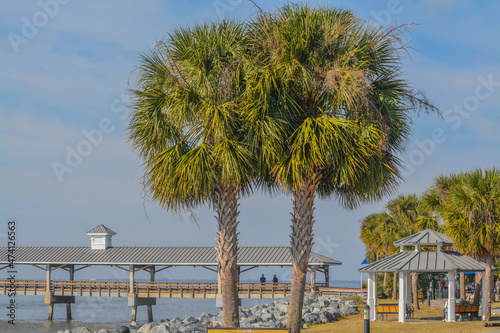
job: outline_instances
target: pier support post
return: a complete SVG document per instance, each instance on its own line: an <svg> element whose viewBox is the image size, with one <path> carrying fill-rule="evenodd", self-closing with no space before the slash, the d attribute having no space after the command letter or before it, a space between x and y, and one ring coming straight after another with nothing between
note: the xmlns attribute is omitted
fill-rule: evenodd
<svg viewBox="0 0 500 333"><path fill-rule="evenodd" d="M48 320L51 321L53 320L53 313L54 307L54 303L50 303L49 305L48 316Z"/></svg>
<svg viewBox="0 0 500 333"><path fill-rule="evenodd" d="M50 264L46 264L46 277L45 298L45 303L50 305L49 306L48 315L48 320L51 321L53 320L53 316L54 304L52 301L51 280L51 274L52 268Z"/></svg>
<svg viewBox="0 0 500 333"><path fill-rule="evenodd" d="M153 321L153 316L152 305L147 305L148 319L148 323L154 322Z"/></svg>
<svg viewBox="0 0 500 333"><path fill-rule="evenodd" d="M216 307L219 307L222 311L222 293L221 274L220 269L218 266L217 271L217 284L216 303Z"/></svg>
<svg viewBox="0 0 500 333"><path fill-rule="evenodd" d="M152 305L147 305L148 318L148 322L153 322L153 314ZM150 269L150 278L151 282L154 282L155 280L155 266L151 266Z"/></svg>
<svg viewBox="0 0 500 333"><path fill-rule="evenodd" d="M134 265L130 265L129 268L129 293L134 293L134 279L135 269Z"/></svg>
<svg viewBox="0 0 500 333"><path fill-rule="evenodd" d="M131 317L131 325L137 325L136 319L137 315L137 306L132 306Z"/></svg>
<svg viewBox="0 0 500 333"><path fill-rule="evenodd" d="M311 290L310 292L314 294L315 290L316 274L316 267L311 267L310 275L311 279Z"/></svg>
<svg viewBox="0 0 500 333"><path fill-rule="evenodd" d="M128 296L128 305L132 307L131 321L131 325L137 325L137 307L146 305L147 306L148 314L148 322L153 322L152 306L157 304L156 303L156 298L139 297L135 294L129 293Z"/></svg>
<svg viewBox="0 0 500 333"><path fill-rule="evenodd" d="M329 265L325 265L324 267L325 281L325 286L328 287L329 287L330 274L329 273Z"/></svg>
<svg viewBox="0 0 500 333"><path fill-rule="evenodd" d="M71 303L66 303L67 320L72 320L72 314L71 307ZM70 265L69 267L69 271L70 281L73 282L74 280L74 265Z"/></svg>
<svg viewBox="0 0 500 333"><path fill-rule="evenodd" d="M67 320L72 320L71 304L69 303L66 304Z"/></svg>

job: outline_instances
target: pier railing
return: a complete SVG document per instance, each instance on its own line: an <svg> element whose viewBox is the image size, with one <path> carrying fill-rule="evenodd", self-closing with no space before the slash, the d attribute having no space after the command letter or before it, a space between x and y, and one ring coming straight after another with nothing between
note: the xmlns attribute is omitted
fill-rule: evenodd
<svg viewBox="0 0 500 333"><path fill-rule="evenodd" d="M219 292L217 283L213 282L149 282L135 281L131 292L130 287L129 281L69 281L51 280L51 291L54 295L73 296L120 297L126 297L128 293L132 292L141 297L194 298L215 298ZM291 283L237 283L239 298L277 298L286 296L291 293ZM46 290L46 280L17 280L14 282L16 294L27 295L43 295ZM12 288L12 283L7 280L0 280L0 294L7 294ZM306 288L306 292L310 291L311 285L307 283Z"/></svg>

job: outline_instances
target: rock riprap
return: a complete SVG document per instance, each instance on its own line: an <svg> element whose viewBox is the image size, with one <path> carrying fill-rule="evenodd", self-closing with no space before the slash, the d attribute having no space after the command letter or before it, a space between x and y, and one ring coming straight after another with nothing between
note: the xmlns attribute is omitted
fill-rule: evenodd
<svg viewBox="0 0 500 333"><path fill-rule="evenodd" d="M325 323L337 320L340 317L359 312L355 301L343 301L339 298L335 296L324 296L316 298L310 293L304 297L303 314L304 329L309 324ZM171 320L167 319L156 322L143 325L136 330L131 328L130 333L189 333L206 332L206 327L220 327L222 324L222 314L214 314L202 313L200 317L196 318L192 316L184 319L177 317ZM285 298L271 303L258 305L244 309L240 309L240 326L243 328L282 328L286 326L289 298ZM83 328L76 328L70 333L85 332L91 332ZM103 330L98 331L98 333L109 333L122 332L117 330Z"/></svg>

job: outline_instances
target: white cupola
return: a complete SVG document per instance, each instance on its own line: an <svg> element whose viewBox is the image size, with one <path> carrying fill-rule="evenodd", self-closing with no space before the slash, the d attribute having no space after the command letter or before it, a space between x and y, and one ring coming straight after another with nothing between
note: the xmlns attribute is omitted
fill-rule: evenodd
<svg viewBox="0 0 500 333"><path fill-rule="evenodd" d="M116 235L116 233L102 224L87 232L87 235L91 235L91 249L106 249L112 247L112 236Z"/></svg>

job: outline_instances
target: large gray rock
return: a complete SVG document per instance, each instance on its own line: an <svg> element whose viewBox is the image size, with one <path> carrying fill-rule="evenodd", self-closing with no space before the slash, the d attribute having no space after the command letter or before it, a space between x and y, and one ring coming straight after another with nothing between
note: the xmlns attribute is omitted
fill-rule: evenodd
<svg viewBox="0 0 500 333"><path fill-rule="evenodd" d="M265 313L260 316L260 317L263 322L266 322L271 321L275 319L275 316L271 313Z"/></svg>
<svg viewBox="0 0 500 333"><path fill-rule="evenodd" d="M147 333L169 333L171 332L168 325L166 324L161 324L157 326L156 326L151 330Z"/></svg>
<svg viewBox="0 0 500 333"><path fill-rule="evenodd" d="M288 304L281 303L277 303L275 306L275 308L281 312L285 312L285 314L288 310Z"/></svg>
<svg viewBox="0 0 500 333"><path fill-rule="evenodd" d="M302 321L306 323L315 324L313 323L318 323L320 322L319 317L316 313L307 313L302 317Z"/></svg>
<svg viewBox="0 0 500 333"><path fill-rule="evenodd" d="M92 333L88 328L84 327L78 327L74 329L73 328L72 333Z"/></svg>
<svg viewBox="0 0 500 333"><path fill-rule="evenodd" d="M314 296L311 294L306 294L304 297L304 306L307 306L312 304L315 300Z"/></svg>
<svg viewBox="0 0 500 333"><path fill-rule="evenodd" d="M191 316L187 318L182 321L182 322L184 325L188 325L195 324L199 322L199 319L196 318L192 316Z"/></svg>
<svg viewBox="0 0 500 333"><path fill-rule="evenodd" d="M141 326L136 332L139 333L148 333L152 328L152 327L151 323L147 323L147 324Z"/></svg>

